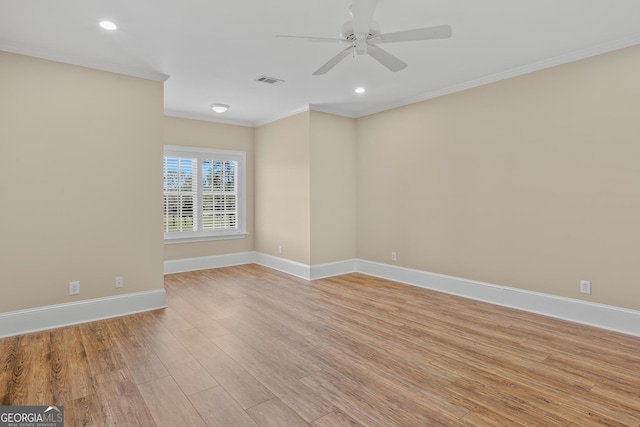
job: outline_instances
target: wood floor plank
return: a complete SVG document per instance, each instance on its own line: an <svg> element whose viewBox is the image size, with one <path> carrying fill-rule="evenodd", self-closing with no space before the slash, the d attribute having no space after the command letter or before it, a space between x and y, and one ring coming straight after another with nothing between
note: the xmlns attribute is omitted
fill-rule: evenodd
<svg viewBox="0 0 640 427"><path fill-rule="evenodd" d="M68 376L71 381L71 399L75 400L93 393L91 371L88 356L85 350L80 329L76 327L68 327L63 329L62 341L58 344L66 347L65 357L67 358Z"/></svg>
<svg viewBox="0 0 640 427"><path fill-rule="evenodd" d="M108 319L106 322L115 341L118 349L126 364L134 380L137 384L141 384L169 375L169 372L148 343L144 328L140 327L139 316L134 316L127 318L122 318Z"/></svg>
<svg viewBox="0 0 640 427"><path fill-rule="evenodd" d="M210 318L206 311L202 311L189 302L188 295L183 288L176 288L175 284L173 288L169 287L171 282L171 276L165 276L167 305L180 314L183 319L193 325L194 323L204 319L210 319ZM183 287L189 286L187 281L185 279L185 284ZM173 280L177 279L174 274Z"/></svg>
<svg viewBox="0 0 640 427"><path fill-rule="evenodd" d="M194 360L189 362L173 364L168 366L168 369L171 375L182 390L184 394L188 396L214 387L218 385L218 383L198 361Z"/></svg>
<svg viewBox="0 0 640 427"><path fill-rule="evenodd" d="M220 321L225 321L228 330L234 333L212 337L212 341L218 343L219 347L226 351L219 343L225 343L242 347L238 353L244 356L251 353L260 354L256 356L260 361L270 361L274 366L278 366L289 375L299 378L309 375L317 370L309 361L299 356L300 352L298 349L291 349L279 339L283 336L271 330L268 331L262 328L244 322L242 316L234 316ZM239 361L238 357L235 361ZM229 351L226 352L231 355Z"/></svg>
<svg viewBox="0 0 640 427"><path fill-rule="evenodd" d="M192 322L193 326L197 329L204 335L209 338L211 338L232 333L225 328L218 322L210 318L207 318Z"/></svg>
<svg viewBox="0 0 640 427"><path fill-rule="evenodd" d="M117 371L126 367L125 361L117 347L117 343L110 331L106 322L92 322L90 323L82 324L78 326L81 334L81 338L91 373L94 376L107 372Z"/></svg>
<svg viewBox="0 0 640 427"><path fill-rule="evenodd" d="M252 419L222 387L219 386L190 396L190 400L208 426L213 427L223 426L246 427L259 427Z"/></svg>
<svg viewBox="0 0 640 427"><path fill-rule="evenodd" d="M289 327L281 313L268 316L263 312L262 307L257 305L250 307L234 316L220 319L217 322L227 330L239 336L245 336L253 341L258 340L269 342L277 341L279 346L275 346L279 351L293 355L297 355L313 349L313 345L304 339L305 335L300 334ZM304 321L299 320L300 324Z"/></svg>
<svg viewBox="0 0 640 427"><path fill-rule="evenodd" d="M471 400L479 407L499 408L498 415L501 419L509 420L509 423L538 426L559 425L557 420L552 421L543 417L544 414L532 404L513 396L505 391L510 387L506 384L500 389L485 386L483 383L465 379L448 386L449 390ZM471 416L465 415L469 420Z"/></svg>
<svg viewBox="0 0 640 427"><path fill-rule="evenodd" d="M372 404L368 396L370 391L365 388L360 388L349 379L330 371L320 371L300 380L317 393L324 396L328 400L339 410L355 420L360 424L366 426L386 427L391 424L389 414Z"/></svg>
<svg viewBox="0 0 640 427"><path fill-rule="evenodd" d="M18 354L19 337L9 337L0 340L0 406L10 406L13 400L13 373L15 361Z"/></svg>
<svg viewBox="0 0 640 427"><path fill-rule="evenodd" d="M275 398L248 409L247 412L256 423L261 427L305 427L310 425L303 419L296 412L286 405L279 398Z"/></svg>
<svg viewBox="0 0 640 427"><path fill-rule="evenodd" d="M355 353L346 353L333 347L327 347L313 351L322 355L327 365L324 371L332 370L349 376L354 382L359 380L361 387L385 395L391 394L395 397L388 404L389 411L399 406L403 411L419 413L426 412L425 408L430 408L433 413L446 414L441 421L450 423L466 414L469 409L457 401L453 401L438 390L447 387L448 383L435 383L433 388L424 386L428 381L423 382L410 380L406 374L400 377L389 372L387 367L375 360L359 356ZM337 360L340 365L328 366L330 360Z"/></svg>
<svg viewBox="0 0 640 427"><path fill-rule="evenodd" d="M186 346L196 359L229 394L245 409L271 399L275 396L259 381L208 338L197 330L193 329L177 333L177 338Z"/></svg>
<svg viewBox="0 0 640 427"><path fill-rule="evenodd" d="M78 335L76 342L68 333L65 338L65 331L69 331L69 329L59 329L50 332L50 352L49 356L51 369L51 381L53 397L53 401L58 403L72 401L89 393L90 389L90 378L87 359L78 356L77 352L73 358L71 353L75 353L77 347L82 348L81 340ZM85 366L81 367L84 361Z"/></svg>
<svg viewBox="0 0 640 427"><path fill-rule="evenodd" d="M119 369L121 370L107 372L97 375L94 379L95 394L103 416L102 420L108 425L154 426L154 421L147 402L144 401L139 389L136 385L127 369Z"/></svg>
<svg viewBox="0 0 640 427"><path fill-rule="evenodd" d="M374 360L386 368L381 371L397 378L403 378L409 382L436 384L444 386L460 377L455 371L443 369L432 363L427 349L417 344L417 340L411 339L407 341L401 339L396 334L397 342L395 346L378 346L375 341L370 341L365 337L361 337L361 332L337 328L333 328L321 334L323 338L314 350L308 353L311 357L320 353L325 349L337 348L348 354L354 354L360 357Z"/></svg>
<svg viewBox="0 0 640 427"><path fill-rule="evenodd" d="M187 363L195 360L189 351L180 343L175 334L180 333L178 332L172 333L166 329L159 322L158 325L151 334L150 332L145 339L149 346L155 353L165 367L181 363Z"/></svg>
<svg viewBox="0 0 640 427"><path fill-rule="evenodd" d="M290 295L273 295L266 289L258 292L254 292L245 299L245 304L250 307L259 307L259 312L254 313L268 319L269 323L279 330L289 330L294 334L298 336L305 336L315 332L315 324L319 319L312 309L316 309L316 304L300 298L294 298Z"/></svg>
<svg viewBox="0 0 640 427"><path fill-rule="evenodd" d="M139 385L140 392L155 422L159 426L206 426L205 422L179 387L172 377L168 376L143 384Z"/></svg>
<svg viewBox="0 0 640 427"><path fill-rule="evenodd" d="M170 331L177 331L190 329L195 326L183 317L174 309L170 307L166 308L161 310L157 310L153 312L153 313L156 318L161 323Z"/></svg>
<svg viewBox="0 0 640 427"><path fill-rule="evenodd" d="M53 400L53 393L51 385L51 365L48 360L50 349L50 332L38 332L20 337L16 356L14 360L11 387L11 405L50 405Z"/></svg>
<svg viewBox="0 0 640 427"><path fill-rule="evenodd" d="M534 421L527 424L519 422L512 418L507 417L488 408L482 406L473 409L461 419L461 425L468 426L499 427L510 426L512 427L530 425L534 425Z"/></svg>
<svg viewBox="0 0 640 427"><path fill-rule="evenodd" d="M189 330L181 331L175 333L176 337L180 342L190 353L196 360L202 361L221 351L211 339L203 334L199 329L194 328Z"/></svg>
<svg viewBox="0 0 640 427"><path fill-rule="evenodd" d="M101 427L109 425L106 415L102 410L96 394L91 394L77 399L65 405L65 426L80 427Z"/></svg>
<svg viewBox="0 0 640 427"><path fill-rule="evenodd" d="M444 426L453 425L457 419L449 415L433 413L424 408L420 411L410 410L403 406L403 402L395 397L394 392L379 385L371 387L366 382L364 386L356 387L351 384L345 385L345 379L341 372L321 371L301 380L319 395L325 395L338 408L352 417L363 425L380 426L396 425L401 426L420 426L425 425Z"/></svg>
<svg viewBox="0 0 640 427"><path fill-rule="evenodd" d="M335 411L311 423L311 426L316 427L363 427L362 425L347 415L343 412L339 410L335 410Z"/></svg>
<svg viewBox="0 0 640 427"><path fill-rule="evenodd" d="M567 398L566 395L552 392L545 388L527 383L509 383L509 397L517 398L520 404L528 405L532 405L536 410L539 415L539 419L551 423L552 421L559 425L566 425L573 421L583 426L596 426L605 424L609 424L615 421L617 417L610 417L608 414L600 412L593 405L586 406L573 398ZM492 378L484 377L481 380L484 385L498 389L505 384L498 383ZM618 418L620 421L624 418Z"/></svg>
<svg viewBox="0 0 640 427"><path fill-rule="evenodd" d="M249 345L233 335L225 335L213 338L214 342L271 391L275 395L284 402L298 412L301 417L310 422L333 411L333 406L328 403L322 396L317 394L300 381L300 372L293 369L291 365L282 360L280 364L268 357L263 357Z"/></svg>

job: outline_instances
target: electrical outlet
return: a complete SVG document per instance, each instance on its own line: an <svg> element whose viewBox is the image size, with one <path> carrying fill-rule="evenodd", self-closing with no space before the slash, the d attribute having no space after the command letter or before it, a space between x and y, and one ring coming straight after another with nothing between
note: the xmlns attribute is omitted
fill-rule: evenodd
<svg viewBox="0 0 640 427"><path fill-rule="evenodd" d="M278 247L278 253L281 254L283 253L283 247L284 246L280 245Z"/></svg>
<svg viewBox="0 0 640 427"><path fill-rule="evenodd" d="M391 255L391 259L392 261L396 261L397 260L397 256L396 252L392 252Z"/></svg>
<svg viewBox="0 0 640 427"><path fill-rule="evenodd" d="M591 294L591 285L590 281L585 280L581 280L580 283L580 293L585 294Z"/></svg>
<svg viewBox="0 0 640 427"><path fill-rule="evenodd" d="M121 276L117 276L115 279L115 288L122 288L123 286L123 277Z"/></svg>
<svg viewBox="0 0 640 427"><path fill-rule="evenodd" d="M80 282L78 281L74 281L69 283L69 295L76 295L80 294Z"/></svg>

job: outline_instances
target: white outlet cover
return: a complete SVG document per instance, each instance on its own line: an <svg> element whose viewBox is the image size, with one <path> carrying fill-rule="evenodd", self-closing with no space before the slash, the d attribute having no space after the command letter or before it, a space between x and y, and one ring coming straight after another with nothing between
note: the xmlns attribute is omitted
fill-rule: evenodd
<svg viewBox="0 0 640 427"><path fill-rule="evenodd" d="M78 295L80 292L80 283L79 281L69 282L69 295Z"/></svg>
<svg viewBox="0 0 640 427"><path fill-rule="evenodd" d="M591 294L591 285L590 281L585 280L581 280L580 283L580 292L584 294Z"/></svg>

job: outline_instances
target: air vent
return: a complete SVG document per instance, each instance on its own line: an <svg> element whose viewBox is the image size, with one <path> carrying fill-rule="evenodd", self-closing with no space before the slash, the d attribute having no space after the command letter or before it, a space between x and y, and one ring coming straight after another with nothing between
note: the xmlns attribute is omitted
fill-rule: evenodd
<svg viewBox="0 0 640 427"><path fill-rule="evenodd" d="M256 81L270 85L280 85L284 83L286 81L279 79L275 78L266 76L260 76L260 77L256 79Z"/></svg>

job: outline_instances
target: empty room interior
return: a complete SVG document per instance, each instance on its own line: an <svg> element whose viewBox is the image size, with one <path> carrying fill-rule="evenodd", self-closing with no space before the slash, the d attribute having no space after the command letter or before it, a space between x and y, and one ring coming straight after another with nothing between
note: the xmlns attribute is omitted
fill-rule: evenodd
<svg viewBox="0 0 640 427"><path fill-rule="evenodd" d="M364 0L201 2L0 0L0 185L1 193L0 405L4 412L22 406L63 408L66 426L371 426L640 425L640 35L638 2L597 0L558 2Z"/></svg>

